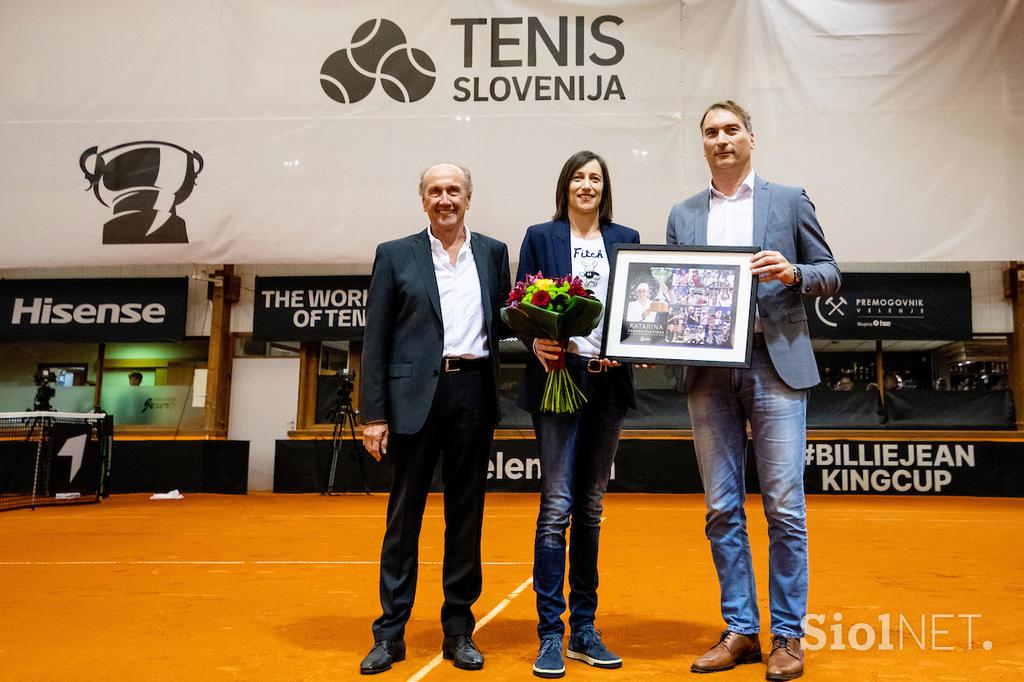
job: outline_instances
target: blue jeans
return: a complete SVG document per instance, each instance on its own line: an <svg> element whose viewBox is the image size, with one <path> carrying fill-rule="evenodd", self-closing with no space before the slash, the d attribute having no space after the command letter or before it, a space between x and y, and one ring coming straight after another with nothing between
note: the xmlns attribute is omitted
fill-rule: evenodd
<svg viewBox="0 0 1024 682"><path fill-rule="evenodd" d="M563 588L566 568L566 530L571 525L569 543L569 620L572 631L594 623L597 604L598 571L597 562L603 496L607 487L627 406L624 398L619 394L605 372L590 379L588 402L574 415L533 414L533 419L541 460L542 488L535 540L534 581L539 622L538 633L541 637L565 634L561 617L566 607Z"/></svg>
<svg viewBox="0 0 1024 682"><path fill-rule="evenodd" d="M766 349L754 347L751 369L699 368L696 373L688 398L698 464L705 492L706 529L720 585L722 614L729 630L746 635L759 632L759 612L744 509L747 435L744 422L750 422L757 473L769 532L769 590L772 633L792 637L803 637L802 621L807 610L808 564L805 500L803 485L807 393L788 386L778 378Z"/></svg>

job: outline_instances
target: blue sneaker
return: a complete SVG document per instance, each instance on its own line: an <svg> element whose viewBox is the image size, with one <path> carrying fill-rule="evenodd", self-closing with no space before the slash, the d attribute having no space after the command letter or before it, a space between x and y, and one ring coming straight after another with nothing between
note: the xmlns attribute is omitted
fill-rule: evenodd
<svg viewBox="0 0 1024 682"><path fill-rule="evenodd" d="M562 678L565 674L565 668L562 653L562 637L558 635L553 635L542 638L536 661L533 667L533 674L538 677L549 679Z"/></svg>
<svg viewBox="0 0 1024 682"><path fill-rule="evenodd" d="M566 657L581 661L595 667L610 669L621 668L622 660L606 648L599 633L591 625L573 632L570 637Z"/></svg>

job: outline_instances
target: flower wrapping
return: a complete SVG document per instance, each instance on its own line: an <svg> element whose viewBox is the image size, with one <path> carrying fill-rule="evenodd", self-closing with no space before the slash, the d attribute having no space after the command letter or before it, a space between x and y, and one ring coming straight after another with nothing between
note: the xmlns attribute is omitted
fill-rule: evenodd
<svg viewBox="0 0 1024 682"><path fill-rule="evenodd" d="M566 369L564 355L570 336L588 336L600 322L603 306L583 284L579 278L569 275L558 278L545 278L539 271L536 275L527 275L526 280L517 282L510 293L507 305L501 309L501 319L522 339L540 338L558 340L562 349L558 360L550 363L540 411L557 414L569 414L577 412L586 401L586 397L573 380Z"/></svg>

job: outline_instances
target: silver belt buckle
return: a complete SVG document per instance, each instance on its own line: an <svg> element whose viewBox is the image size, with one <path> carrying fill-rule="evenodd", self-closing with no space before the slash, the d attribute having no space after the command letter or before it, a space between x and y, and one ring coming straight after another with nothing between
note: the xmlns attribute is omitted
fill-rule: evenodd
<svg viewBox="0 0 1024 682"><path fill-rule="evenodd" d="M461 371L458 367L453 365L451 361L456 360L456 358L446 357L443 360L443 371L446 373L453 373Z"/></svg>
<svg viewBox="0 0 1024 682"><path fill-rule="evenodd" d="M606 366L600 363L600 359L596 358L591 358L587 360L586 369L588 373L597 374L602 372L606 370Z"/></svg>

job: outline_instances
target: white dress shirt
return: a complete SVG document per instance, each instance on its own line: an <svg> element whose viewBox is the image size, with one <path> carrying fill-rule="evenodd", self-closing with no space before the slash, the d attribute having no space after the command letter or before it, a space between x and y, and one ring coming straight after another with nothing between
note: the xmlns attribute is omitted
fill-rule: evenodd
<svg viewBox="0 0 1024 682"><path fill-rule="evenodd" d="M430 242L433 265L440 300L444 332L443 357L481 358L489 355L487 334L484 328L481 287L476 265L471 247L470 231L465 227L465 240L459 251L454 266L443 245L432 233L428 226L427 235Z"/></svg>
<svg viewBox="0 0 1024 682"><path fill-rule="evenodd" d="M751 170L733 196L726 196L711 185L710 199L707 229L707 244L715 246L753 246L753 187L755 175Z"/></svg>
<svg viewBox="0 0 1024 682"><path fill-rule="evenodd" d="M707 244L715 246L753 246L753 187L755 179L755 174L752 169L742 182L740 186L732 196L726 196L711 185L707 231ZM762 332L759 309L755 306L754 332Z"/></svg>

